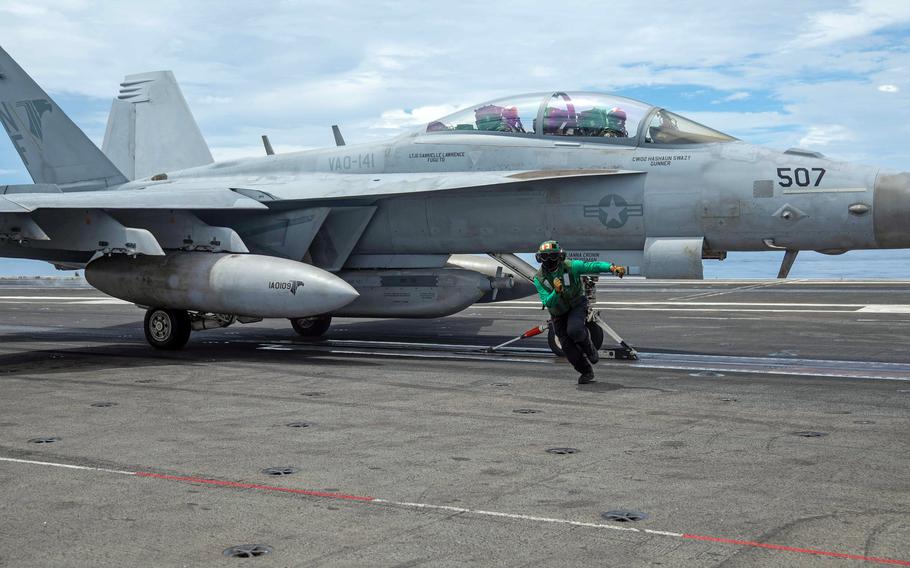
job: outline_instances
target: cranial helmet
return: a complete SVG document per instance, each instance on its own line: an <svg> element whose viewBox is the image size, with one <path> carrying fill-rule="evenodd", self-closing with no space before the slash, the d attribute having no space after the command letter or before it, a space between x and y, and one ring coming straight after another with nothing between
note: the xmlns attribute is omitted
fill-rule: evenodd
<svg viewBox="0 0 910 568"><path fill-rule="evenodd" d="M542 266L545 271L554 271L558 265L565 260L566 256L564 251L557 241L553 240L549 240L544 242L540 245L536 254L535 258Z"/></svg>

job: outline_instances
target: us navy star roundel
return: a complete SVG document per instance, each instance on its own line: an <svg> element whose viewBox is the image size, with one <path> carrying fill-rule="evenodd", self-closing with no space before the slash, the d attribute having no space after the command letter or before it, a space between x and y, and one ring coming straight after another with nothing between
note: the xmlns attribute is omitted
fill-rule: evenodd
<svg viewBox="0 0 910 568"><path fill-rule="evenodd" d="M615 194L608 194L601 199L598 205L588 205L584 206L584 217L597 217L602 224L607 228L614 229L620 228L625 225L630 217L637 216L643 216L643 204L629 204L622 196Z"/></svg>

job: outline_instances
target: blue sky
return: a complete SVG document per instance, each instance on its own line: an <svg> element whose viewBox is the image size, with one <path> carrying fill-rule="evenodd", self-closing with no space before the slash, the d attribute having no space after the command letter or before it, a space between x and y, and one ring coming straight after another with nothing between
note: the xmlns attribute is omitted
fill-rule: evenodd
<svg viewBox="0 0 910 568"><path fill-rule="evenodd" d="M281 1L267 2L31 0L27 2L0 2L0 36L3 46L53 97L99 146L111 100L123 75L161 69L173 69L217 160L262 153L258 136L268 133L278 152L333 144L329 125L339 123L349 143L378 139L477 102L515 93L552 90L589 90L613 92L667 107L745 140L776 148L807 147L832 157L906 170L910 163L910 2L890 0L843 2L802 1L724 2L392 2ZM10 143L0 141L0 184L31 182ZM0 260L0 274L54 272L47 264Z"/></svg>

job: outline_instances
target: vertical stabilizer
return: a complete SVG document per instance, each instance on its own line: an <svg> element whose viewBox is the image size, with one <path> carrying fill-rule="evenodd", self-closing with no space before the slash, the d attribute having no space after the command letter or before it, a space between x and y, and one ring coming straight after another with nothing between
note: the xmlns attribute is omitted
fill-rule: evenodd
<svg viewBox="0 0 910 568"><path fill-rule="evenodd" d="M153 175L212 163L212 156L185 100L173 74L169 71L159 71L126 76L120 87L120 92L113 101L102 148L105 155L131 180Z"/></svg>
<svg viewBox="0 0 910 568"><path fill-rule="evenodd" d="M35 183L42 184L56 184L64 191L104 189L127 182L121 173L55 103L4 50L0 47L0 120Z"/></svg>

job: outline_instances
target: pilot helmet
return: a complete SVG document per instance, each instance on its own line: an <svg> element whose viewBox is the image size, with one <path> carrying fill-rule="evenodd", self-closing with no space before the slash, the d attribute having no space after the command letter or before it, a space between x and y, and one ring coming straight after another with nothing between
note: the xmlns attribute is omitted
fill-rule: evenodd
<svg viewBox="0 0 910 568"><path fill-rule="evenodd" d="M607 114L607 128L616 130L625 131L625 125L627 118L626 112L621 107L613 107Z"/></svg>
<svg viewBox="0 0 910 568"><path fill-rule="evenodd" d="M608 116L613 117L624 122L626 121L627 117L626 112L622 108L618 107L614 107L609 111Z"/></svg>
<svg viewBox="0 0 910 568"><path fill-rule="evenodd" d="M516 106L507 106L502 109L502 118L506 127L511 131L519 131L523 132L523 127L519 116L519 112Z"/></svg>
<svg viewBox="0 0 910 568"><path fill-rule="evenodd" d="M536 254L535 258L541 265L544 271L550 272L556 269L560 263L564 261L566 257L565 252L557 241L553 240L549 240L544 242L540 245Z"/></svg>

